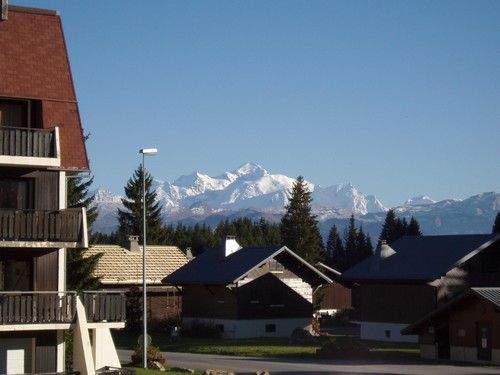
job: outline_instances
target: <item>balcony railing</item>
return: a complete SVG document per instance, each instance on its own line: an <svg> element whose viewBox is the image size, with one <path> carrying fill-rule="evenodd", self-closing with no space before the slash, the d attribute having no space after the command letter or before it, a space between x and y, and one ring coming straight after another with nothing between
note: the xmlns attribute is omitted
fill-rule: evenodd
<svg viewBox="0 0 500 375"><path fill-rule="evenodd" d="M118 292L83 292L80 297L76 292L18 292L0 291L0 325L20 324L73 323L75 320L77 298L82 299L85 309L87 321L95 323L102 322L124 322L126 317L125 312L125 294Z"/></svg>
<svg viewBox="0 0 500 375"><path fill-rule="evenodd" d="M53 323L71 323L74 319L76 308L76 292L67 292L63 293L53 292L0 292L0 324L18 324Z"/></svg>
<svg viewBox="0 0 500 375"><path fill-rule="evenodd" d="M114 322L121 322L125 320L126 314L126 299L124 294L119 292L103 292L98 291L94 292L83 292L83 302L85 309L88 322L97 322L101 321Z"/></svg>
<svg viewBox="0 0 500 375"><path fill-rule="evenodd" d="M0 127L0 155L9 156L37 157L46 158L53 158L57 157L56 138L56 128L50 129L19 128L13 127Z"/></svg>
<svg viewBox="0 0 500 375"><path fill-rule="evenodd" d="M0 241L18 241L41 242L83 243L86 236L85 213L83 208L72 208L56 211L32 210L0 209Z"/></svg>

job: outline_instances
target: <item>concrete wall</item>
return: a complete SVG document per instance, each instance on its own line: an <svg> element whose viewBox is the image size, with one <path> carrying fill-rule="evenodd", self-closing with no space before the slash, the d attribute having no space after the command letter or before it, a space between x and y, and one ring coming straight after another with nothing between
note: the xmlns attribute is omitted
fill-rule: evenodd
<svg viewBox="0 0 500 375"><path fill-rule="evenodd" d="M414 335L410 335L406 336L401 335L401 330L409 324L394 323L378 322L365 322L358 322L360 325L360 333L361 339L394 342L410 342L414 343L418 342L418 336Z"/></svg>
<svg viewBox="0 0 500 375"><path fill-rule="evenodd" d="M191 322L195 321L202 322L213 325L224 325L224 337L231 338L245 338L268 337L290 337L294 329L297 328L308 329L311 324L311 319L265 319L243 320L221 319L205 319L183 318L183 324L189 325ZM276 328L276 332L266 332L266 325L270 325L274 324Z"/></svg>
<svg viewBox="0 0 500 375"><path fill-rule="evenodd" d="M437 359L437 345L435 344L421 344L420 347L420 353L422 358L429 359Z"/></svg>

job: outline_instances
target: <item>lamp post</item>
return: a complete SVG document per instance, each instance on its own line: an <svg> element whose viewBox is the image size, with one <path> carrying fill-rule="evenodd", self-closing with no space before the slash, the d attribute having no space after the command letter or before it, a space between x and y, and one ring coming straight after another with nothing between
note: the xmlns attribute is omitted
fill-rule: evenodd
<svg viewBox="0 0 500 375"><path fill-rule="evenodd" d="M142 183L143 191L143 239L143 281L143 366L146 370L147 366L147 310L146 277L146 243L147 245L146 237L146 200L145 171L145 156L152 156L157 154L158 150L155 148L144 148L139 151L140 154L142 154L142 167L143 179Z"/></svg>

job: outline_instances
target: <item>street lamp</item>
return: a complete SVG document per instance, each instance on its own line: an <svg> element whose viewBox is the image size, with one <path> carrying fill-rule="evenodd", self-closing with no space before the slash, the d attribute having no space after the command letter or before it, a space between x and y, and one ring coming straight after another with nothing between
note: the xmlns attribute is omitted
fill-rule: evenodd
<svg viewBox="0 0 500 375"><path fill-rule="evenodd" d="M143 179L142 183L143 191L143 254L143 366L146 370L147 366L147 311L146 278L146 234L146 200L145 171L145 156L152 156L157 154L158 150L155 148L144 148L139 151L140 154L142 154L142 167Z"/></svg>

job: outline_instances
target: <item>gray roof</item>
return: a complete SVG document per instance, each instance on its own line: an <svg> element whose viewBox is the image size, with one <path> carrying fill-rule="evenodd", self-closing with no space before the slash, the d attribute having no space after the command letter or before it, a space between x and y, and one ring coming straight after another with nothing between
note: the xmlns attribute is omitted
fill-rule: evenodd
<svg viewBox="0 0 500 375"><path fill-rule="evenodd" d="M250 271L263 264L268 260L273 258L280 262L286 268L290 270L305 281L312 285L318 285L333 281L286 247L274 246L268 246L266 247L245 247L228 256L224 256L224 248L216 248L207 250L163 279L163 283L174 285L192 285L196 284L215 285L228 285L236 282L247 275Z"/></svg>
<svg viewBox="0 0 500 375"><path fill-rule="evenodd" d="M456 296L443 305L432 311L420 319L406 327L400 332L404 335L418 334L419 330L427 325L428 322L442 314L448 313L456 305L464 301L472 296L476 296L494 304L498 308L500 308L500 287L483 287L481 288L471 288Z"/></svg>
<svg viewBox="0 0 500 375"><path fill-rule="evenodd" d="M397 253L381 260L377 253L356 265L342 274L341 279L354 282L373 281L432 281L444 275L450 270L468 260L484 249L500 239L500 234L486 234L482 235L451 235L429 236L405 236L390 245Z"/></svg>

